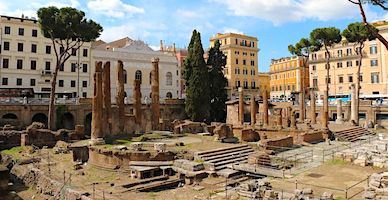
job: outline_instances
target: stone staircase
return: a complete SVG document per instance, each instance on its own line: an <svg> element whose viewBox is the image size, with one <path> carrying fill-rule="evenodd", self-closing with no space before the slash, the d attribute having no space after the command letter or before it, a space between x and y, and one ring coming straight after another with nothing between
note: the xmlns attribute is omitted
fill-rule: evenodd
<svg viewBox="0 0 388 200"><path fill-rule="evenodd" d="M353 127L346 129L345 129L338 131L334 131L334 133L335 137L343 141L353 142L357 142L355 141L366 139L366 137L373 135L371 134L373 133L368 130L358 126L354 127Z"/></svg>
<svg viewBox="0 0 388 200"><path fill-rule="evenodd" d="M247 163L248 157L248 155L255 151L249 145L243 144L245 145L237 145L232 147L216 149L198 152L195 153L194 156L196 160L203 160L204 162L205 168L207 168L214 171L219 171L227 168L227 166L232 164Z"/></svg>

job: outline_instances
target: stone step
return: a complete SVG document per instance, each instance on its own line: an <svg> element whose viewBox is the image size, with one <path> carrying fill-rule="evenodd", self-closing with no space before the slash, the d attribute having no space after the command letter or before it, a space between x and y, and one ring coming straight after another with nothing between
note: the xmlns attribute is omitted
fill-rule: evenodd
<svg viewBox="0 0 388 200"><path fill-rule="evenodd" d="M214 149L205 151L195 152L194 155L195 157L199 157L207 155L207 156L211 156L219 154L219 152L222 152L234 149L238 149L246 147L250 147L246 144L242 145L237 145L232 147L222 148Z"/></svg>
<svg viewBox="0 0 388 200"><path fill-rule="evenodd" d="M243 158L248 158L248 155L252 152L248 152L240 154L237 156L228 156L219 158L215 160L209 161L204 161L208 163L213 163L215 165L221 162L221 163L228 160L232 160L238 158L245 157Z"/></svg>
<svg viewBox="0 0 388 200"><path fill-rule="evenodd" d="M202 159L207 162L213 162L213 161L218 159L221 158L228 157L241 154L250 153L254 152L255 151L251 148L246 148L248 149L244 149L240 151L234 151L229 153L225 152L224 154L208 157L203 157Z"/></svg>
<svg viewBox="0 0 388 200"><path fill-rule="evenodd" d="M158 177L146 178L148 179L143 179L130 183L122 185L119 187L128 188L126 189L131 188L135 186L146 184L152 182L166 180L170 178L167 176L156 176Z"/></svg>
<svg viewBox="0 0 388 200"><path fill-rule="evenodd" d="M228 164L235 164L240 163L244 161L245 162L247 162L247 157L238 157L240 158L236 158L231 160L226 160L218 163L214 163L215 168L217 171L220 167L224 167L226 168Z"/></svg>

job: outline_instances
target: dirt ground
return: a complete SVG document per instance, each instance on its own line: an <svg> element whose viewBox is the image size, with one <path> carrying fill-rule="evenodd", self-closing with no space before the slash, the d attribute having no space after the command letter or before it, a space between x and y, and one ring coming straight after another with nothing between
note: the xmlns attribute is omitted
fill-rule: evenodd
<svg viewBox="0 0 388 200"><path fill-rule="evenodd" d="M350 164L338 160L334 160L326 163L325 164L311 170L289 179L269 179L271 183L274 188L279 191L283 190L286 192L293 192L296 188L300 189L307 188L311 188L314 192L314 194L318 196L325 192L331 192L335 195L336 199L343 199L346 194L345 190L350 187L356 184L357 185L347 190L348 198L363 190L367 184L367 179L370 174L383 171L383 169L381 169L370 167L363 167ZM355 196L354 200L355 199L360 199L362 194Z"/></svg>

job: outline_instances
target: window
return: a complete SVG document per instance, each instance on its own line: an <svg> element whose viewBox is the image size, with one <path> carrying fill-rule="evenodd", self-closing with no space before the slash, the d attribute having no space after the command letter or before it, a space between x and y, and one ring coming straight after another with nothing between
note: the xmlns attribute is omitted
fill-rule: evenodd
<svg viewBox="0 0 388 200"><path fill-rule="evenodd" d="M34 79L30 79L30 86L35 86L36 84L36 80Z"/></svg>
<svg viewBox="0 0 388 200"><path fill-rule="evenodd" d="M374 83L379 83L379 73L371 73L371 82Z"/></svg>
<svg viewBox="0 0 388 200"><path fill-rule="evenodd" d="M88 49L83 49L83 57L87 57L88 55Z"/></svg>
<svg viewBox="0 0 388 200"><path fill-rule="evenodd" d="M72 51L71 55L73 56L76 56L77 50L76 48L72 48L72 49L71 53Z"/></svg>
<svg viewBox="0 0 388 200"><path fill-rule="evenodd" d="M19 28L18 33L18 35L23 36L24 34L24 28Z"/></svg>
<svg viewBox="0 0 388 200"><path fill-rule="evenodd" d="M77 69L76 63L71 63L71 72L76 72L76 67Z"/></svg>
<svg viewBox="0 0 388 200"><path fill-rule="evenodd" d="M338 57L342 57L342 50L338 50L337 53L338 53Z"/></svg>
<svg viewBox="0 0 388 200"><path fill-rule="evenodd" d="M17 78L16 80L16 84L17 86L21 86L22 84L22 79L21 78Z"/></svg>
<svg viewBox="0 0 388 200"><path fill-rule="evenodd" d="M30 69L32 70L36 70L36 60L31 60L30 65Z"/></svg>
<svg viewBox="0 0 388 200"><path fill-rule="evenodd" d="M246 60L244 58L243 63L243 65L246 65Z"/></svg>
<svg viewBox="0 0 388 200"><path fill-rule="evenodd" d="M342 68L343 66L342 67L342 62L338 62L340 63L337 63L337 68Z"/></svg>
<svg viewBox="0 0 388 200"><path fill-rule="evenodd" d="M61 87L64 87L64 80L59 80L58 84L60 88Z"/></svg>
<svg viewBox="0 0 388 200"><path fill-rule="evenodd" d="M171 86L172 84L172 73L171 72L167 72L166 75L166 84L167 86Z"/></svg>
<svg viewBox="0 0 388 200"><path fill-rule="evenodd" d="M50 61L46 61L45 64L45 70L50 70L51 68L51 62Z"/></svg>
<svg viewBox="0 0 388 200"><path fill-rule="evenodd" d="M361 83L363 80L363 75L361 73L359 77L360 81Z"/></svg>
<svg viewBox="0 0 388 200"><path fill-rule="evenodd" d="M4 77L3 79L2 77L2 85L8 85L8 78Z"/></svg>
<svg viewBox="0 0 388 200"><path fill-rule="evenodd" d="M317 70L316 69L316 65L313 65L312 68L313 71Z"/></svg>
<svg viewBox="0 0 388 200"><path fill-rule="evenodd" d="M62 63L59 68L59 71L64 71L64 64Z"/></svg>
<svg viewBox="0 0 388 200"><path fill-rule="evenodd" d="M23 60L19 59L17 61L17 69L22 69L23 67Z"/></svg>
<svg viewBox="0 0 388 200"><path fill-rule="evenodd" d="M236 80L236 86L239 87L241 86L239 79L237 82Z"/></svg>
<svg viewBox="0 0 388 200"><path fill-rule="evenodd" d="M256 88L256 84L254 80L251 84L252 89L255 89Z"/></svg>
<svg viewBox="0 0 388 200"><path fill-rule="evenodd" d="M370 61L371 65L371 67L378 66L378 60L374 60L376 59Z"/></svg>
<svg viewBox="0 0 388 200"><path fill-rule="evenodd" d="M251 66L254 66L255 64L254 60L251 60Z"/></svg>
<svg viewBox="0 0 388 200"><path fill-rule="evenodd" d="M329 69L328 68L330 69L330 64L328 65L329 64L325 64L325 69Z"/></svg>
<svg viewBox="0 0 388 200"><path fill-rule="evenodd" d="M125 70L123 71L124 79L124 84L127 84L127 71ZM151 73L150 76L151 77ZM150 79L151 82L151 78Z"/></svg>
<svg viewBox="0 0 388 200"><path fill-rule="evenodd" d="M46 54L51 54L51 46L47 45L46 46Z"/></svg>
<svg viewBox="0 0 388 200"><path fill-rule="evenodd" d="M248 81L246 80L244 80L244 88L247 89L248 87Z"/></svg>
<svg viewBox="0 0 388 200"><path fill-rule="evenodd" d="M339 83L343 83L343 76L339 76Z"/></svg>
<svg viewBox="0 0 388 200"><path fill-rule="evenodd" d="M82 87L87 87L87 81L82 81Z"/></svg>
<svg viewBox="0 0 388 200"><path fill-rule="evenodd" d="M238 39L235 39L235 43L237 46L238 42Z"/></svg>
<svg viewBox="0 0 388 200"><path fill-rule="evenodd" d="M328 79L326 76L325 81L326 82L330 84L331 82L331 78L329 77Z"/></svg>
<svg viewBox="0 0 388 200"><path fill-rule="evenodd" d="M64 51L64 47L60 47L60 53L61 55Z"/></svg>
<svg viewBox="0 0 388 200"><path fill-rule="evenodd" d="M23 43L18 43L18 51L21 52L23 51Z"/></svg>
<svg viewBox="0 0 388 200"><path fill-rule="evenodd" d="M139 70L138 69L135 73L135 80L140 80L141 83L142 81L142 72Z"/></svg>
<svg viewBox="0 0 388 200"><path fill-rule="evenodd" d="M71 87L75 87L76 83L76 81L75 80L71 80Z"/></svg>
<svg viewBox="0 0 388 200"><path fill-rule="evenodd" d="M279 91L282 91L283 87L282 89L282 86L279 86Z"/></svg>
<svg viewBox="0 0 388 200"><path fill-rule="evenodd" d="M9 35L11 32L11 28L9 26L5 26L4 34L5 34Z"/></svg>
<svg viewBox="0 0 388 200"><path fill-rule="evenodd" d="M3 63L2 64L3 68L9 68L9 59L3 58Z"/></svg>
<svg viewBox="0 0 388 200"><path fill-rule="evenodd" d="M239 62L237 58L235 63L238 64L239 64Z"/></svg>
<svg viewBox="0 0 388 200"><path fill-rule="evenodd" d="M32 53L36 53L37 51L37 45L35 44L31 44L31 51Z"/></svg>
<svg viewBox="0 0 388 200"><path fill-rule="evenodd" d="M4 49L5 51L9 51L10 49L10 43L6 41L4 43Z"/></svg>
<svg viewBox="0 0 388 200"><path fill-rule="evenodd" d="M34 29L32 31L32 37L37 37L37 31L38 30Z"/></svg>
<svg viewBox="0 0 388 200"><path fill-rule="evenodd" d="M347 67L352 67L352 61L347 61Z"/></svg>
<svg viewBox="0 0 388 200"><path fill-rule="evenodd" d="M353 82L353 75L348 75L348 82L351 83Z"/></svg>
<svg viewBox="0 0 388 200"><path fill-rule="evenodd" d="M82 95L83 98L87 98L87 92L83 92Z"/></svg>
<svg viewBox="0 0 388 200"><path fill-rule="evenodd" d="M352 50L353 49L349 48L346 50L347 54L346 52L347 56L350 56L352 54Z"/></svg>
<svg viewBox="0 0 388 200"><path fill-rule="evenodd" d="M359 60L356 60L356 66L359 66Z"/></svg>
<svg viewBox="0 0 388 200"><path fill-rule="evenodd" d="M370 48L370 54L377 54L377 45L371 45Z"/></svg>
<svg viewBox="0 0 388 200"><path fill-rule="evenodd" d="M85 62L83 65L83 72L86 73L87 73L88 69L88 66Z"/></svg>

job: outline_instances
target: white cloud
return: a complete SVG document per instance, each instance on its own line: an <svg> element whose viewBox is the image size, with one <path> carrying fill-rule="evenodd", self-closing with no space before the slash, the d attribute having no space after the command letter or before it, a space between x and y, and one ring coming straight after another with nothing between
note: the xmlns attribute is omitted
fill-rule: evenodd
<svg viewBox="0 0 388 200"><path fill-rule="evenodd" d="M105 15L110 17L117 18L122 18L126 16L130 16L134 14L144 13L144 9L142 8L136 7L125 3L120 0L92 0L88 2L87 7L88 7L90 11Z"/></svg>
<svg viewBox="0 0 388 200"><path fill-rule="evenodd" d="M195 19L203 17L203 15L198 15L198 13L190 10L186 10L178 9L176 12L176 16L177 16L190 19Z"/></svg>
<svg viewBox="0 0 388 200"><path fill-rule="evenodd" d="M294 21L299 21L307 19L329 20L343 18L352 18L358 15L358 10L356 6L346 0L335 0L337 1L329 0L241 0L237 1L233 0L213 0L225 5L231 11L233 15L242 16L251 16L270 21L276 25L287 22Z"/></svg>
<svg viewBox="0 0 388 200"><path fill-rule="evenodd" d="M235 28L234 28L227 27L223 29L223 33L231 33L244 34L243 32Z"/></svg>

